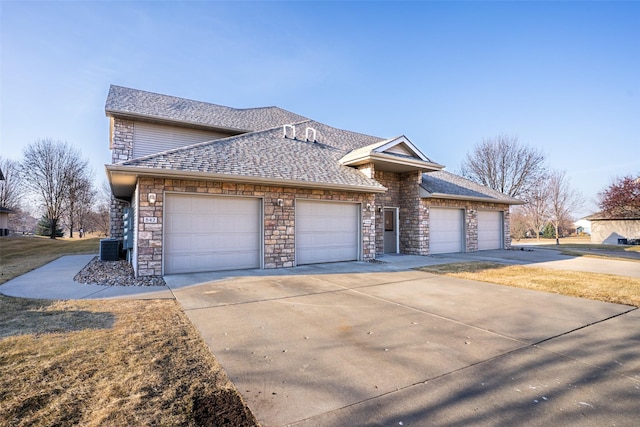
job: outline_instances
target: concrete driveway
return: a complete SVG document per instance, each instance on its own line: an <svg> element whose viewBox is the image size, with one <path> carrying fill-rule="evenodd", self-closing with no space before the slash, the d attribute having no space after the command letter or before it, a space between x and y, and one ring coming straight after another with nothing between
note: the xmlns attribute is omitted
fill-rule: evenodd
<svg viewBox="0 0 640 427"><path fill-rule="evenodd" d="M405 268L417 264L451 262L447 257L397 257L388 264L346 263L281 270L174 276L164 278L262 426L297 425L309 426L380 425L489 425L494 426L531 425L637 425L640 412L640 314L636 308L438 276ZM477 256L513 256L514 251L495 251Z"/></svg>

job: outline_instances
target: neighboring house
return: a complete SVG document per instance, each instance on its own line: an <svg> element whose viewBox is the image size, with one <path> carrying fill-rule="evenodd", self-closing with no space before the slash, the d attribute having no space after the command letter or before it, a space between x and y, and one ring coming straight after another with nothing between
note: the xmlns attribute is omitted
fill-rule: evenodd
<svg viewBox="0 0 640 427"><path fill-rule="evenodd" d="M386 139L334 128L276 107L237 109L111 85L105 108L110 121L110 145L113 163L105 166L113 194L111 236L123 239L123 213L125 209L134 220L130 258L138 276L221 270L288 267L315 263L375 259L378 254L395 253L425 255L510 247L509 207L521 202L443 170L443 166L426 156L405 135Z"/></svg>
<svg viewBox="0 0 640 427"><path fill-rule="evenodd" d="M640 239L640 214L634 215L630 214L618 215L610 215L600 212L584 218L591 221L591 243L602 244L625 244L630 240L635 240Z"/></svg>
<svg viewBox="0 0 640 427"><path fill-rule="evenodd" d="M579 234L586 234L590 235L591 233L591 221L587 219L584 218L574 222L574 226L576 229L576 233Z"/></svg>
<svg viewBox="0 0 640 427"><path fill-rule="evenodd" d="M0 236L5 236L9 235L9 231L8 222L9 214L14 212L13 210L0 206Z"/></svg>

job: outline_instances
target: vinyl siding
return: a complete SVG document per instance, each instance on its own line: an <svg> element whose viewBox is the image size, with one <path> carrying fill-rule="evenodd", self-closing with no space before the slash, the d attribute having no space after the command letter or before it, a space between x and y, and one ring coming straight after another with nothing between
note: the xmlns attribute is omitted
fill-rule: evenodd
<svg viewBox="0 0 640 427"><path fill-rule="evenodd" d="M134 126L133 147L133 157L137 158L165 151L190 145L202 142L228 137L229 135L223 133L205 130L184 128L172 126L140 122L135 122Z"/></svg>

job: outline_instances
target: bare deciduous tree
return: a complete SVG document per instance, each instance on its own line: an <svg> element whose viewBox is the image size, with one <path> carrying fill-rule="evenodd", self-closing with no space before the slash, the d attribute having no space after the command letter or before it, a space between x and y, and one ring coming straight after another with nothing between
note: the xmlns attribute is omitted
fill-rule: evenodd
<svg viewBox="0 0 640 427"><path fill-rule="evenodd" d="M29 211L22 209L21 207L13 210L15 211L9 214L9 221L13 228L14 232L24 234L31 234L35 232L38 221L38 219L32 216Z"/></svg>
<svg viewBox="0 0 640 427"><path fill-rule="evenodd" d="M82 159L79 151L65 142L48 139L44 139L36 141L25 148L23 161L20 168L21 174L25 188L31 191L37 198L44 211L44 215L51 220L51 238L55 239L55 231L64 213L65 205L69 197L70 187L74 177L84 175L88 164L87 160Z"/></svg>
<svg viewBox="0 0 640 427"><path fill-rule="evenodd" d="M583 196L575 189L571 186L569 178L566 175L565 171L554 171L549 174L548 184L549 198L550 221L554 228L555 232L556 244L559 244L559 231L562 225L571 221L571 213L581 207L584 202Z"/></svg>
<svg viewBox="0 0 640 427"><path fill-rule="evenodd" d="M510 215L510 229L511 235L514 239L519 240L527 237L530 229L527 219L521 206L514 208Z"/></svg>
<svg viewBox="0 0 640 427"><path fill-rule="evenodd" d="M546 223L548 222L550 214L550 207L549 200L550 196L549 191L549 176L546 175L539 178L530 188L527 195L527 203L521 207L528 225L535 233L538 240L540 239L540 234Z"/></svg>
<svg viewBox="0 0 640 427"><path fill-rule="evenodd" d="M110 211L111 191L109 186L105 180L99 188L94 207L88 218L87 224L85 230L98 233L101 236L107 237L110 232Z"/></svg>
<svg viewBox="0 0 640 427"><path fill-rule="evenodd" d="M20 199L22 192L20 181L19 168L19 163L13 160L6 158L0 157L0 171L1 169L5 180L0 180L0 206L13 210L19 209L20 205Z"/></svg>
<svg viewBox="0 0 640 427"><path fill-rule="evenodd" d="M461 175L475 182L482 184L509 196L526 200L531 188L545 172L545 155L538 150L520 144L517 137L504 135L500 135L494 138L484 139L474 147L473 151L468 153L460 168Z"/></svg>
<svg viewBox="0 0 640 427"><path fill-rule="evenodd" d="M91 211L95 199L92 181L93 175L89 168L85 167L81 174L71 178L69 185L69 190L67 199L65 205L66 209L66 225L70 233L69 237L73 237L73 230L86 229L86 222Z"/></svg>

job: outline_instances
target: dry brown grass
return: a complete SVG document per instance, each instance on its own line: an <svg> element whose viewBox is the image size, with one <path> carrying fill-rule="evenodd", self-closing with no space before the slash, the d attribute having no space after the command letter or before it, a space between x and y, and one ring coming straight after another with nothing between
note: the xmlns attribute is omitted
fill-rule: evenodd
<svg viewBox="0 0 640 427"><path fill-rule="evenodd" d="M172 300L144 301L117 300L103 301L75 301L57 302L0 297L0 425L21 426L78 425L92 426L157 425L187 426L191 425L248 426L257 424L232 385L176 302Z"/></svg>
<svg viewBox="0 0 640 427"><path fill-rule="evenodd" d="M640 306L640 279L612 275L570 271L563 271L516 265L517 266L507 266L498 263L478 262L465 262L444 265L425 267L419 270L460 278L487 282L515 287L530 289L602 301L636 306Z"/></svg>
<svg viewBox="0 0 640 427"><path fill-rule="evenodd" d="M0 284L50 262L63 255L76 254L84 254L99 253L99 238L76 238L72 239L66 238L51 239L46 237L36 236L21 236L0 237Z"/></svg>
<svg viewBox="0 0 640 427"><path fill-rule="evenodd" d="M228 426L253 426L257 423L218 363L188 320L175 300L146 301L124 300L90 301L53 301L0 297L0 426L39 426L64 425L109 426L154 425L188 426L205 425ZM52 239L30 236L0 237L0 284L66 254L97 253L100 238L67 239Z"/></svg>

